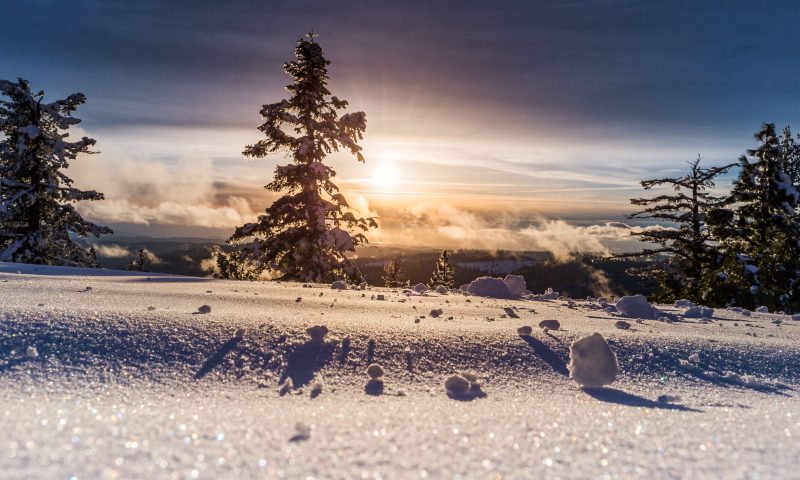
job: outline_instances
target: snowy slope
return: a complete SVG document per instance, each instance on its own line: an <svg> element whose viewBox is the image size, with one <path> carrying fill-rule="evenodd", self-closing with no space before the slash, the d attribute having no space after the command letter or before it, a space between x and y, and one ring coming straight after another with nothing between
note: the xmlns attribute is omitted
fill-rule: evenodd
<svg viewBox="0 0 800 480"><path fill-rule="evenodd" d="M785 316L717 311L711 324L695 318L672 324L647 320L626 330L615 328L616 318L589 302L498 300L452 295L405 296L399 291L380 289L335 291L324 285L232 282L166 275L0 264L0 401L4 438L0 440L0 470L5 478L402 478L582 478L591 477L792 478L800 468L800 401L800 323ZM581 390L566 374L570 342L596 331L606 336L620 362L620 379L608 389ZM449 374L465 370L479 373L485 397L467 401L448 398L442 383ZM383 395L368 395L366 366L375 361L385 368ZM305 329L324 324L330 331L322 345L311 342ZM543 319L559 319L562 329L545 333L535 326ZM515 331L522 325L534 326L533 337L519 337ZM295 387L282 395L278 385L287 377ZM503 308L511 306L520 318L510 318ZM209 314L196 313L202 304L212 307ZM434 308L444 311L437 319L429 315ZM672 396L671 402L656 401L662 394Z"/></svg>

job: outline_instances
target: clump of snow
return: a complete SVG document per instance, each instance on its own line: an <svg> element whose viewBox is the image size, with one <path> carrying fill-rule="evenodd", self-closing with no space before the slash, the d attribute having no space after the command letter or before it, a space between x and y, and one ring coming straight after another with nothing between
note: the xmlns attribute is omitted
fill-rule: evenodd
<svg viewBox="0 0 800 480"><path fill-rule="evenodd" d="M699 354L695 353L692 353L688 358L689 362L696 364L699 364L700 362L700 358Z"/></svg>
<svg viewBox="0 0 800 480"><path fill-rule="evenodd" d="M509 307L504 307L504 311L508 317L513 318L519 318L518 314L515 312L513 308Z"/></svg>
<svg viewBox="0 0 800 480"><path fill-rule="evenodd" d="M614 326L619 329L627 330L631 328L631 324L628 322L621 320L615 322Z"/></svg>
<svg viewBox="0 0 800 480"><path fill-rule="evenodd" d="M689 308L695 306L695 305L692 301L685 299L679 299L674 302L673 306L676 308Z"/></svg>
<svg viewBox="0 0 800 480"><path fill-rule="evenodd" d="M529 336L531 335L533 330L532 327L528 326L522 326L517 329L517 331L518 335L523 336Z"/></svg>
<svg viewBox="0 0 800 480"><path fill-rule="evenodd" d="M448 377L445 381L444 385L446 390L449 394L459 396L466 395L469 391L471 387L471 382L467 379L460 375L455 374Z"/></svg>
<svg viewBox="0 0 800 480"><path fill-rule="evenodd" d="M514 298L506 283L502 279L485 276L473 280L469 285L467 291L471 295L486 297L507 299Z"/></svg>
<svg viewBox="0 0 800 480"><path fill-rule="evenodd" d="M505 276L503 280L506 285L513 296L519 297L526 293L527 287L524 277L520 275L509 275L511 274Z"/></svg>
<svg viewBox="0 0 800 480"><path fill-rule="evenodd" d="M800 314L796 314L791 316L792 320L796 321L800 321Z"/></svg>
<svg viewBox="0 0 800 480"><path fill-rule="evenodd" d="M758 313L769 313L769 308L766 306L761 306L754 310Z"/></svg>
<svg viewBox="0 0 800 480"><path fill-rule="evenodd" d="M742 315L747 317L751 316L751 312L748 310L742 310L741 313Z"/></svg>
<svg viewBox="0 0 800 480"><path fill-rule="evenodd" d="M346 282L341 280L339 280L332 282L330 286L331 288L332 289L341 290L345 290L349 287L348 286Z"/></svg>
<svg viewBox="0 0 800 480"><path fill-rule="evenodd" d="M700 306L690 306L682 315L687 318L708 318L713 317L714 309L712 308Z"/></svg>
<svg viewBox="0 0 800 480"><path fill-rule="evenodd" d="M360 290L365 290L367 288L368 284L366 281L362 281L359 286Z"/></svg>
<svg viewBox="0 0 800 480"><path fill-rule="evenodd" d="M552 330L559 330L560 328L560 322L557 320L552 319L548 319L546 320L542 320L538 325L541 329Z"/></svg>
<svg viewBox="0 0 800 480"><path fill-rule="evenodd" d="M28 346L26 350L26 357L30 359L37 358L39 355L37 348L34 346Z"/></svg>
<svg viewBox="0 0 800 480"><path fill-rule="evenodd" d="M367 375L373 380L377 379L383 376L385 372L382 366L378 364L370 364L366 371Z"/></svg>
<svg viewBox="0 0 800 480"><path fill-rule="evenodd" d="M437 287L436 285L435 292L438 294L444 295L448 293L448 288L442 285L438 285Z"/></svg>
<svg viewBox="0 0 800 480"><path fill-rule="evenodd" d="M570 362L568 366L571 376L578 384L588 387L599 387L613 383L618 372L618 366L616 357L603 336L597 332L573 342L570 348Z"/></svg>
<svg viewBox="0 0 800 480"><path fill-rule="evenodd" d="M284 383L280 385L278 392L280 396L283 396L290 392L293 388L293 383L291 379L292 378L287 378L284 382Z"/></svg>
<svg viewBox="0 0 800 480"><path fill-rule="evenodd" d="M328 328L324 325L318 325L316 326L309 327L306 331L309 336L313 342L319 343L323 342L324 338L329 332Z"/></svg>
<svg viewBox="0 0 800 480"><path fill-rule="evenodd" d="M527 299L536 301L557 300L559 297L559 292L554 291L551 287L545 290L544 294L530 295L526 296Z"/></svg>
<svg viewBox="0 0 800 480"><path fill-rule="evenodd" d="M412 289L414 292L419 293L423 293L429 290L429 287L425 284L421 283L417 283L419 284L414 285Z"/></svg>
<svg viewBox="0 0 800 480"><path fill-rule="evenodd" d="M197 313L202 314L209 314L211 311L211 307L208 305L203 305L198 308Z"/></svg>
<svg viewBox="0 0 800 480"><path fill-rule="evenodd" d="M633 296L625 296L619 299L615 304L617 311L626 317L631 318L655 319L663 315L663 312L651 306L643 295L637 295Z"/></svg>

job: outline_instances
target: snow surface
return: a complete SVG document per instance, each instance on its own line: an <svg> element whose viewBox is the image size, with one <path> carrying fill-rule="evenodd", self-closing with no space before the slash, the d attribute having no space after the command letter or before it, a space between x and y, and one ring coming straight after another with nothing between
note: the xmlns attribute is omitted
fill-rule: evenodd
<svg viewBox="0 0 800 480"><path fill-rule="evenodd" d="M647 319L625 331L613 327L618 318L592 302L505 300L468 296L407 296L399 290L367 288L385 295L385 301L372 300L369 292L283 282L249 283L130 272L0 264L0 409L4 436L0 441L0 470L3 478L634 478L793 478L800 467L800 401L800 323L776 314L746 315L719 309L709 324L689 318L670 324ZM618 360L619 373L610 387L583 389L568 377L569 345L599 331ZM444 384L455 373L471 382L465 371L480 375L480 395L449 397ZM517 327L558 318L560 330L517 335ZM324 325L330 332L320 341L311 341L307 329ZM366 372L376 362L383 372L377 387ZM446 315L415 322L421 313L444 308ZM521 319L500 318L498 312L513 306ZM212 314L197 315L198 305L210 305ZM668 314L682 313L671 306L657 306Z"/></svg>

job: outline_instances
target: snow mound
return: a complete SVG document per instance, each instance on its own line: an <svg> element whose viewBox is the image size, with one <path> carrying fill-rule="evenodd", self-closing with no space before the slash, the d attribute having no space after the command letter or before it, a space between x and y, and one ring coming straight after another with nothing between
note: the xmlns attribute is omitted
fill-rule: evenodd
<svg viewBox="0 0 800 480"><path fill-rule="evenodd" d="M543 294L533 295L527 295L526 297L527 299L536 301L557 300L560 294L552 289L553 288L548 288Z"/></svg>
<svg viewBox="0 0 800 480"><path fill-rule="evenodd" d="M519 297L526 293L527 289L526 281L523 276L519 275L506 275L503 281L507 286L512 295L516 297Z"/></svg>
<svg viewBox="0 0 800 480"><path fill-rule="evenodd" d="M438 295L439 294L443 295L448 293L448 288L442 285L438 285L437 287L436 285L435 291Z"/></svg>
<svg viewBox="0 0 800 480"><path fill-rule="evenodd" d="M456 374L448 377L445 381L444 385L447 392L452 395L461 396L466 395L469 391L471 387L471 382L467 379L461 375Z"/></svg>
<svg viewBox="0 0 800 480"><path fill-rule="evenodd" d="M676 308L689 308L695 306L695 305L692 301L685 299L679 299L674 302L673 306Z"/></svg>
<svg viewBox="0 0 800 480"><path fill-rule="evenodd" d="M506 283L502 279L485 276L476 279L470 283L467 292L472 295L495 298L509 299L514 298Z"/></svg>
<svg viewBox="0 0 800 480"><path fill-rule="evenodd" d="M559 330L560 328L560 322L557 320L551 319L547 319L549 320L542 320L538 325L541 329L546 330Z"/></svg>
<svg viewBox="0 0 800 480"><path fill-rule="evenodd" d="M332 282L330 286L331 289L342 290L346 290L348 287L347 283L341 280L337 280L337 281Z"/></svg>
<svg viewBox="0 0 800 480"><path fill-rule="evenodd" d="M691 306L682 314L686 318L709 318L713 317L714 313L714 309L708 307L698 306Z"/></svg>
<svg viewBox="0 0 800 480"><path fill-rule="evenodd" d="M615 306L618 312L624 316L630 318L639 318L652 320L664 315L661 311L651 306L643 295L637 295L633 296L625 296L621 298L616 302Z"/></svg>
<svg viewBox="0 0 800 480"><path fill-rule="evenodd" d="M769 313L769 311L768 307L764 306L759 306L755 311L755 312L760 313Z"/></svg>
<svg viewBox="0 0 800 480"><path fill-rule="evenodd" d="M597 332L573 342L570 348L570 362L568 366L571 378L581 385L588 387L600 387L613 383L618 372L618 366L616 357L603 336Z"/></svg>
<svg viewBox="0 0 800 480"><path fill-rule="evenodd" d="M414 292L419 293L424 293L425 291L429 290L429 287L425 284L422 283L418 283L412 288Z"/></svg>

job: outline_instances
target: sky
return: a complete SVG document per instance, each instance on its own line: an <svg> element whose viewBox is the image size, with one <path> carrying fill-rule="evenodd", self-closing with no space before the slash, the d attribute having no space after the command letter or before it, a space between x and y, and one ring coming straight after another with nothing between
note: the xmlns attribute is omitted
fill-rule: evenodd
<svg viewBox="0 0 800 480"><path fill-rule="evenodd" d="M289 160L281 155L248 161L240 152L259 139L260 106L287 97L282 63L291 59L296 38L313 28L331 63L330 91L350 102L350 111L366 111L365 165L342 153L329 158L343 192L360 213L380 216L382 229L369 235L372 242L436 246L535 249L558 242L565 249L595 249L628 235L622 214L632 212L628 199L641 195L640 179L681 174L699 153L707 166L731 163L754 143L752 135L763 121L800 126L800 8L792 1L645 1L627 0L378 2L338 1L86 1L6 0L0 4L0 17L7 19L0 35L0 78L24 77L53 100L80 90L89 100L75 115L83 120L77 133L97 138L99 154L78 159L68 171L79 187L104 191L107 200L81 205L83 214L126 235L226 238L236 226L251 220L277 197L263 189L276 166ZM721 192L730 184L730 176L719 181Z"/></svg>

